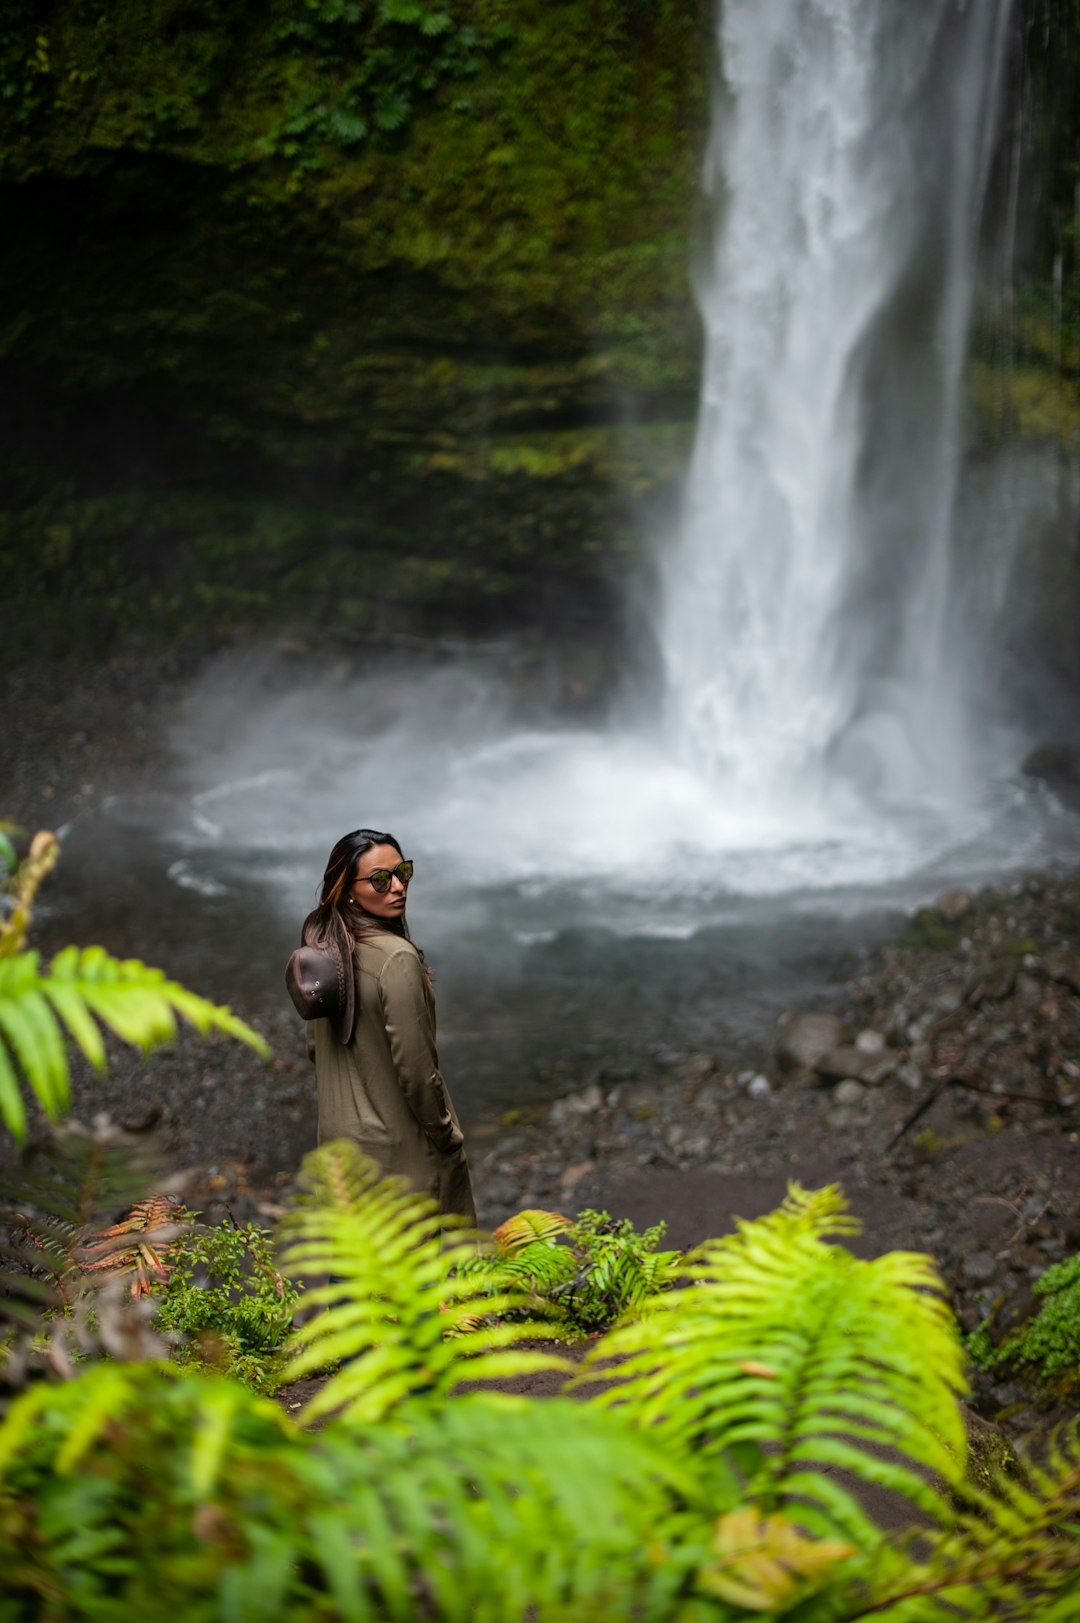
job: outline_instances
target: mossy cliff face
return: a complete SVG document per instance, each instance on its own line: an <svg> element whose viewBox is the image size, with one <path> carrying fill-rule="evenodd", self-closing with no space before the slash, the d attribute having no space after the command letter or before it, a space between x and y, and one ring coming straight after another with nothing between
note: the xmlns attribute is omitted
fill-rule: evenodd
<svg viewBox="0 0 1080 1623"><path fill-rule="evenodd" d="M0 358L6 446L0 565L23 625L167 625L171 630L283 619L371 631L482 629L547 621L610 629L617 579L635 542L632 502L663 489L682 464L695 405L698 335L687 270L706 117L710 22L706 0L446 0L445 5L282 0L239 6L219 0L62 0L50 7L14 0L0 21L0 200L9 246L0 275Z"/></svg>
<svg viewBox="0 0 1080 1623"><path fill-rule="evenodd" d="M988 198L983 275L974 337L972 375L973 432L987 441L1013 437L1034 443L1057 443L1062 450L1080 455L1080 102L1080 0L1014 0L1012 45L1007 59L1003 127Z"/></svg>
<svg viewBox="0 0 1080 1623"><path fill-rule="evenodd" d="M1080 522L1080 11L1080 0L1013 0L1011 44L1006 64L1001 137L991 177L984 222L984 248L968 376L969 490L978 491L988 532L975 543L994 551L992 530L1012 528L1013 567L1003 615L1014 631L1007 651L1025 667L1050 670L1070 690L1080 684L1080 643L1075 630L1080 601L1080 555L1074 541ZM985 568L992 577L995 567L992 555Z"/></svg>

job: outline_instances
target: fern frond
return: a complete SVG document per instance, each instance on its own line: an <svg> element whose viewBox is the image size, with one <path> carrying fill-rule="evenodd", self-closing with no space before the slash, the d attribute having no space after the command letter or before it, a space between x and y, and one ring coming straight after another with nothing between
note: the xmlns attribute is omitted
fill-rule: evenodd
<svg viewBox="0 0 1080 1623"><path fill-rule="evenodd" d="M72 1309L82 1295L117 1280L134 1296L140 1270L178 1235L176 1203L170 1190L179 1180L165 1175L154 1143L130 1137L102 1120L91 1129L67 1122L9 1179L0 1206L0 1321L28 1334L81 1335L83 1327L69 1318L57 1318L48 1326L49 1314ZM129 1210L136 1212L129 1225L139 1230L138 1245L133 1249L127 1224L112 1225L117 1232L106 1231L113 1219Z"/></svg>
<svg viewBox="0 0 1080 1623"><path fill-rule="evenodd" d="M88 1273L104 1270L120 1270L130 1275L129 1293L135 1297L152 1294L156 1283L168 1277L167 1256L172 1243L179 1233L185 1210L178 1198L167 1194L158 1194L136 1201L123 1219L92 1235L82 1249L82 1268Z"/></svg>
<svg viewBox="0 0 1080 1623"><path fill-rule="evenodd" d="M105 1052L98 1023L144 1052L175 1037L178 1014L202 1033L218 1032L241 1040L265 1056L269 1051L262 1037L228 1010L192 993L160 972L135 960L116 960L99 947L68 948L57 954L44 974L35 951L0 957L0 1118L20 1143L26 1135L26 1112L19 1086L19 1073L50 1119L56 1120L67 1107L71 1090L64 1038L65 1029L91 1064L100 1071L105 1067Z"/></svg>
<svg viewBox="0 0 1080 1623"><path fill-rule="evenodd" d="M559 1213L538 1209L527 1209L514 1215L494 1230L492 1236L500 1253L508 1257L539 1241L550 1242L573 1227L571 1220Z"/></svg>
<svg viewBox="0 0 1080 1623"><path fill-rule="evenodd" d="M963 1480L967 1444L957 1399L965 1387L959 1338L930 1257L895 1252L867 1263L825 1240L855 1229L837 1188L807 1194L795 1184L781 1209L691 1253L683 1269L692 1282L658 1297L647 1320L616 1329L594 1346L577 1381L609 1383L597 1400L662 1435L672 1447L701 1450L733 1488L767 1515L781 1512L811 1532L873 1546L879 1532L859 1502L853 1484L870 1481L902 1496L934 1518L944 1510L939 1482L952 1488Z"/></svg>
<svg viewBox="0 0 1080 1623"><path fill-rule="evenodd" d="M63 1389L38 1387L17 1402L0 1432L0 1559L13 1617L39 1616L41 1595L77 1593L95 1615L132 1619L162 1615L247 1618L274 1623L301 1617L465 1623L505 1623L506 1618L662 1620L672 1616L687 1562L675 1549L673 1503L694 1493L693 1477L607 1415L561 1399L539 1404L476 1393L445 1406L414 1402L403 1425L333 1426L318 1434L299 1433L273 1406L220 1379L164 1375L153 1369L98 1367Z"/></svg>
<svg viewBox="0 0 1080 1623"><path fill-rule="evenodd" d="M965 1486L949 1525L941 1530L925 1530L881 1545L864 1573L860 1610L836 1612L836 1617L871 1617L890 1623L1033 1623L1070 1623L1080 1612L1080 1436L1075 1421L1049 1445L1047 1457L1041 1464L1021 1457L1018 1476L998 1475L987 1490Z"/></svg>
<svg viewBox="0 0 1080 1623"><path fill-rule="evenodd" d="M414 1193L403 1179L381 1177L379 1168L348 1141L338 1141L313 1152L304 1163L303 1176L309 1188L283 1223L283 1270L299 1282L321 1277L331 1281L305 1290L305 1305L323 1309L293 1333L283 1380L290 1381L339 1361L342 1365L303 1412L305 1421L340 1409L355 1420L377 1421L418 1389L445 1397L460 1381L492 1379L543 1368L569 1368L565 1361L548 1352L509 1350L515 1342L537 1334L537 1324L477 1322L479 1318L530 1306L524 1293L508 1288L490 1296L482 1279L462 1266L476 1255L476 1240L465 1235L461 1221L440 1215L434 1202Z"/></svg>
<svg viewBox="0 0 1080 1623"><path fill-rule="evenodd" d="M0 912L0 960L14 956L22 952L37 892L58 861L60 849L56 835L49 831L39 831L33 836L25 858L16 864L14 849L5 835L1 853L4 876L3 890L10 894L10 901L5 897L5 909ZM17 832L14 825L6 822L1 826L9 832ZM8 879L7 872L13 867L14 871Z"/></svg>
<svg viewBox="0 0 1080 1623"><path fill-rule="evenodd" d="M574 1253L565 1247L553 1245L545 1241L536 1241L508 1254L483 1258L487 1276L493 1289L512 1287L526 1291L531 1295L544 1295L575 1276L578 1264Z"/></svg>

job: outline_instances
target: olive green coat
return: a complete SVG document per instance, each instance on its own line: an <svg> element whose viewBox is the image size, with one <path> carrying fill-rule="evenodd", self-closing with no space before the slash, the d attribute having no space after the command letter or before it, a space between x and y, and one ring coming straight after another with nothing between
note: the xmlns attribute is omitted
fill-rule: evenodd
<svg viewBox="0 0 1080 1623"><path fill-rule="evenodd" d="M404 1175L417 1191L433 1197L445 1213L459 1213L475 1223L475 1210L461 1129L437 1062L434 1002L417 949L405 938L386 932L355 944L353 958L358 1012L351 1042L346 1046L340 1042L327 1018L308 1022L308 1045L315 1063L318 1098L318 1142L350 1138L388 1174Z"/></svg>

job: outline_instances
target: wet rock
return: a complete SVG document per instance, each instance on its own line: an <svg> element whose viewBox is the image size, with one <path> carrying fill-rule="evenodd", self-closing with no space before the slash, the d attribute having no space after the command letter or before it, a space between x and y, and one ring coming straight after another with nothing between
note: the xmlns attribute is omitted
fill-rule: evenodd
<svg viewBox="0 0 1080 1623"><path fill-rule="evenodd" d="M815 1067L818 1075L828 1080L841 1080L851 1077L875 1087L892 1074L899 1062L899 1054L888 1049L870 1054L852 1045L844 1045L831 1050L819 1059Z"/></svg>
<svg viewBox="0 0 1080 1623"><path fill-rule="evenodd" d="M1080 809L1080 747L1059 743L1040 746L1031 752L1024 761L1021 769L1025 775L1043 783L1066 805Z"/></svg>
<svg viewBox="0 0 1080 1623"><path fill-rule="evenodd" d="M944 892L936 899L934 906L941 917L950 923L956 922L970 912L974 902L971 892L963 888L954 888Z"/></svg>
<svg viewBox="0 0 1080 1623"><path fill-rule="evenodd" d="M718 1111L729 1095L719 1079L713 1079L703 1085L696 1093L693 1100L693 1107L695 1111L704 1114L710 1114Z"/></svg>
<svg viewBox="0 0 1080 1623"><path fill-rule="evenodd" d="M561 1173L558 1180L560 1191L564 1194L570 1194L576 1186L586 1175L595 1170L596 1164L594 1160L589 1159L565 1168Z"/></svg>
<svg viewBox="0 0 1080 1623"><path fill-rule="evenodd" d="M1062 949L1047 955L1044 964L1046 972L1054 981L1067 986L1075 993L1080 994L1080 951L1073 949Z"/></svg>
<svg viewBox="0 0 1080 1623"><path fill-rule="evenodd" d="M815 1069L819 1060L832 1050L851 1041L851 1032L846 1023L836 1016L823 1012L785 1013L778 1022L777 1057L780 1069L785 1074L807 1073Z"/></svg>
<svg viewBox="0 0 1080 1623"><path fill-rule="evenodd" d="M483 1194L486 1202L498 1207L515 1205L519 1197L519 1184L507 1175L497 1173L493 1175L486 1175L483 1180Z"/></svg>
<svg viewBox="0 0 1080 1623"><path fill-rule="evenodd" d="M628 1063L616 1062L609 1062L600 1067L598 1074L598 1079L609 1084L621 1084L634 1081L638 1078L639 1073L636 1067Z"/></svg>
<svg viewBox="0 0 1080 1623"><path fill-rule="evenodd" d="M895 1051L886 1050L877 1055L870 1056L872 1063L862 1070L860 1080L869 1087L878 1087L895 1075L901 1058Z"/></svg>
<svg viewBox="0 0 1080 1623"><path fill-rule="evenodd" d="M857 1105L867 1097L867 1091L863 1084L853 1078L845 1078L839 1082L833 1093L833 1098L839 1106Z"/></svg>
<svg viewBox="0 0 1080 1623"><path fill-rule="evenodd" d="M963 999L974 1007L986 1001L1002 1001L1009 997L1017 986L1018 964L1014 957L1008 956L993 960L989 965L977 969L966 985Z"/></svg>
<svg viewBox="0 0 1080 1623"><path fill-rule="evenodd" d="M687 1057L675 1070L676 1079L685 1086L699 1086L717 1070L716 1056L706 1053L696 1053Z"/></svg>

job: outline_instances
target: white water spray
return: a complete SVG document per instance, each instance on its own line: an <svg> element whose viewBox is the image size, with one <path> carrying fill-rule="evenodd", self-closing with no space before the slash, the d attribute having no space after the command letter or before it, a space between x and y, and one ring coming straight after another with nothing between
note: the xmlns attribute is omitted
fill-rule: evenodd
<svg viewBox="0 0 1080 1623"><path fill-rule="evenodd" d="M954 804L966 794L970 767L967 657L950 574L951 525L961 446L961 394L978 219L993 128L1009 1L773 0L725 0L719 25L723 80L717 87L708 172L721 204L713 257L700 294L707 342L700 418L680 537L667 562L662 641L669 682L669 721L681 757L746 806L823 805L847 784L880 801L928 806Z"/></svg>

